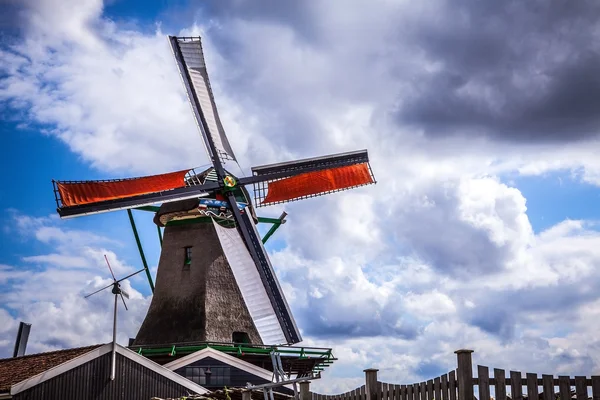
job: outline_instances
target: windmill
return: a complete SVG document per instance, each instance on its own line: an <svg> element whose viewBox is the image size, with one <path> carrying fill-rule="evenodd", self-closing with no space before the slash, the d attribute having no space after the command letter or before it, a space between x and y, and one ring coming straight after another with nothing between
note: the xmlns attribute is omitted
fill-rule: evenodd
<svg viewBox="0 0 600 400"><path fill-rule="evenodd" d="M225 168L226 163L237 161L221 122L211 88L200 38L168 36L169 41L188 99L212 166L204 171L189 169L150 176L100 181L53 181L58 213L62 219L119 210L143 209L155 211L154 220L156 226L165 228L152 303L133 344L152 344L209 341L280 344L292 344L300 342L302 338L256 228L257 219L254 208L304 199L375 183L366 150L253 167L251 176L236 177ZM253 185L254 205L247 190L246 185Z"/></svg>
<svg viewBox="0 0 600 400"><path fill-rule="evenodd" d="M129 294L121 288L120 282L121 282L145 270L142 269L118 280L116 278L106 255L104 255L105 260L114 282L83 297L88 298L95 294L112 287L112 292L115 297L114 301L113 324L112 348L111 371L110 379L115 380L116 352L116 340L117 322L118 298L120 297L126 310L128 309L125 300L125 298L129 299Z"/></svg>

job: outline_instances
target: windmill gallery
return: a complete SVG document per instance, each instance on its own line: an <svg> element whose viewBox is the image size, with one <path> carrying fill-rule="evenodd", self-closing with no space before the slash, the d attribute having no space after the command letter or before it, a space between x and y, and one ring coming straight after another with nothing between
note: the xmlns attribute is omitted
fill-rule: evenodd
<svg viewBox="0 0 600 400"><path fill-rule="evenodd" d="M137 239L131 209L151 211L161 239L161 253L154 285L138 240L145 270L153 293L151 303L139 330L127 347L112 343L25 356L22 344L13 358L0 360L0 398L31 399L148 399L154 397L177 397L228 388L242 387L262 391L260 396L295 395L297 381L318 378L321 371L335 360L330 349L297 346L302 338L269 259L263 243L285 219L285 212L279 219L259 218L254 208L308 198L375 183L366 150L254 167L251 176L236 177L226 169L226 164L237 161L221 122L211 88L200 37L168 37L197 124L212 166L204 171L189 169L151 176L101 181L53 181L58 213L62 219L127 209ZM114 274L111 292L115 295L115 316L117 311L117 297L124 295ZM271 231L261 240L256 223L273 223ZM246 188L252 186L253 200Z"/></svg>

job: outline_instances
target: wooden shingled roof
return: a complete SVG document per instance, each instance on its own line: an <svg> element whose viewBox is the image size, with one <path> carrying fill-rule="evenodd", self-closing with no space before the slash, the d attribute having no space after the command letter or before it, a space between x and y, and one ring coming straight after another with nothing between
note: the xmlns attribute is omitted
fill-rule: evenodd
<svg viewBox="0 0 600 400"><path fill-rule="evenodd" d="M9 391L13 385L48 370L81 355L93 350L102 344L90 346L68 349L28 355L12 358L0 359L0 393L4 393Z"/></svg>

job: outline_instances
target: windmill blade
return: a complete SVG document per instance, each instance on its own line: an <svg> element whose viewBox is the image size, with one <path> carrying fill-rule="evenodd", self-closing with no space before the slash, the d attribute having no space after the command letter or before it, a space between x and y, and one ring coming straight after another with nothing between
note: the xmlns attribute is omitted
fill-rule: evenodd
<svg viewBox="0 0 600 400"><path fill-rule="evenodd" d="M144 269L141 269L127 276L116 281L118 283L131 277L141 272L145 271L145 267Z"/></svg>
<svg viewBox="0 0 600 400"><path fill-rule="evenodd" d="M353 152L337 154L321 157L268 165L252 168L253 176L239 179L239 184L253 184L254 188L255 202L256 207L282 203L323 195L375 183L374 177L370 168L367 150Z"/></svg>
<svg viewBox="0 0 600 400"><path fill-rule="evenodd" d="M130 299L128 292L127 292L124 290L120 288L120 291L122 295L123 296L128 299Z"/></svg>
<svg viewBox="0 0 600 400"><path fill-rule="evenodd" d="M100 289L96 290L96 291L85 296L83 297L86 298L87 298L97 293L113 286L114 286L114 282Z"/></svg>
<svg viewBox="0 0 600 400"><path fill-rule="evenodd" d="M169 36L170 44L190 102L208 154L213 162L217 157L221 160L236 160L235 156L227 138L219 116L209 80L200 37L181 37ZM214 149L217 154L213 154L213 150L210 141L214 144Z"/></svg>
<svg viewBox="0 0 600 400"><path fill-rule="evenodd" d="M66 218L132 208L146 205L176 201L206 196L208 191L219 188L218 182L201 182L193 169L189 169L164 174L126 179L118 179L98 181L53 181L57 210L61 218Z"/></svg>
<svg viewBox="0 0 600 400"><path fill-rule="evenodd" d="M124 306L127 311L128 309L128 308L124 299L123 292L119 287L119 294L123 303ZM128 296L127 294L127 298L129 298Z"/></svg>
<svg viewBox="0 0 600 400"><path fill-rule="evenodd" d="M247 207L243 213L235 206L235 198L232 192L227 192L227 198L232 208L238 231L237 238L232 240L232 233L224 235L221 227L217 227L217 232L221 231L219 238L227 259L231 267L243 297L263 342L268 343L295 344L302 340L300 333L260 238L254 224L247 213Z"/></svg>
<svg viewBox="0 0 600 400"><path fill-rule="evenodd" d="M114 283L117 283L115 276L109 262L107 257L105 253L104 257L111 274L113 278Z"/></svg>

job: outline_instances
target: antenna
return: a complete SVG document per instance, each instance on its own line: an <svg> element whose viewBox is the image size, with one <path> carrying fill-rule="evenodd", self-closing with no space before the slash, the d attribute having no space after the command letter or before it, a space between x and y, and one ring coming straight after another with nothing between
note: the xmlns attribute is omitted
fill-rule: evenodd
<svg viewBox="0 0 600 400"><path fill-rule="evenodd" d="M120 282L129 278L146 270L142 269L118 280L116 278L105 253L104 257L113 279L113 283L85 296L86 299L93 295L111 287L112 287L112 292L115 296L114 304L113 323L112 351L111 374L110 379L114 380L115 376L116 354L116 341L117 319L117 313L118 297L120 296L126 310L128 310L124 297L125 298L129 299L129 294L120 287Z"/></svg>

